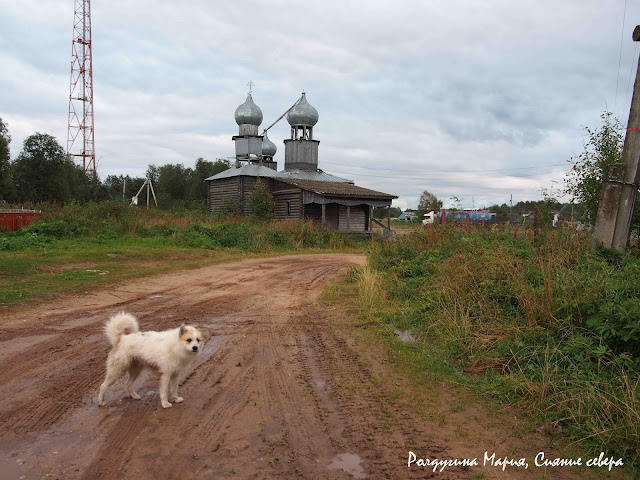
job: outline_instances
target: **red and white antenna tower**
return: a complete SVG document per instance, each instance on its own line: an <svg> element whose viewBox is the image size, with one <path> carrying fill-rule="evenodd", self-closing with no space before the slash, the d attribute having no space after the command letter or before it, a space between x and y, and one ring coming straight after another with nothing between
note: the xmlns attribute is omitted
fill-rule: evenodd
<svg viewBox="0 0 640 480"><path fill-rule="evenodd" d="M85 172L93 178L97 179L94 144L93 86L92 69L92 50L90 0L75 0L75 7L72 48L67 147L67 155L78 162L82 161ZM77 138L82 136L82 142Z"/></svg>

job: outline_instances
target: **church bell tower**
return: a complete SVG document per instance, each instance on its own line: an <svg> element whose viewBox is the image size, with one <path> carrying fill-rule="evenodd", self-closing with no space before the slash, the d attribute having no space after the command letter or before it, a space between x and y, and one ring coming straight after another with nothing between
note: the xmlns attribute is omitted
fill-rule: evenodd
<svg viewBox="0 0 640 480"><path fill-rule="evenodd" d="M316 172L318 165L318 151L319 141L313 139L313 128L318 121L319 117L317 110L307 102L305 91L300 99L287 115L287 120L291 127L291 139L284 140L285 146L285 171L298 170Z"/></svg>
<svg viewBox="0 0 640 480"><path fill-rule="evenodd" d="M245 102L238 107L235 112L235 120L239 127L239 135L231 137L235 143L236 157L236 162L245 161L253 163L260 163L262 156L262 143L263 137L258 134L258 127L262 124L263 115L261 110L254 102L250 91Z"/></svg>

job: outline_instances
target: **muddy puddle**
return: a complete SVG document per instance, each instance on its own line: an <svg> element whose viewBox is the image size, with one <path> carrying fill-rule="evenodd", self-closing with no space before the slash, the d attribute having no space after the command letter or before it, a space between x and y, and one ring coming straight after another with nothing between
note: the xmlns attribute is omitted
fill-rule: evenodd
<svg viewBox="0 0 640 480"><path fill-rule="evenodd" d="M331 463L327 466L327 470L341 470L351 475L356 479L365 479L367 476L362 466L362 460L359 455L350 453L344 453L338 455L333 458Z"/></svg>

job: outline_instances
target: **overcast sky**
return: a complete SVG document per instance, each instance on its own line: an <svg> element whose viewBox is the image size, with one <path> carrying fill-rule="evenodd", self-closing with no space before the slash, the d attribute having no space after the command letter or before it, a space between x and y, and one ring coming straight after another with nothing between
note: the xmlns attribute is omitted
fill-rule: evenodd
<svg viewBox="0 0 640 480"><path fill-rule="evenodd" d="M582 152L584 126L599 127L600 113L609 109L626 125L638 53L630 34L640 19L640 2L619 0L548 0L314 1L111 0L92 1L95 136L98 174L143 176L148 164L181 163L190 168L199 156L209 160L234 156L235 108L245 100L249 80L254 81L253 98L263 111L265 128L295 102L303 89L321 117L313 133L319 141L319 168L354 181L358 185L398 195L397 207L416 207L420 193L426 188L449 205L452 194L462 199L464 208L495 203L541 198L541 188L561 189L569 158ZM0 0L0 117L10 126L12 157L18 156L25 138L36 131L53 135L66 147L74 0ZM285 119L268 132L277 147L278 167L284 167L284 139L290 135Z"/></svg>

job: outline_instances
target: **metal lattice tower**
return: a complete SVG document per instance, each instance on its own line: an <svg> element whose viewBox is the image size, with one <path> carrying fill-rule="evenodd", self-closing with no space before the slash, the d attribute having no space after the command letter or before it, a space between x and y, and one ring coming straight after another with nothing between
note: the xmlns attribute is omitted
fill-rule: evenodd
<svg viewBox="0 0 640 480"><path fill-rule="evenodd" d="M94 144L94 120L93 97L92 56L90 0L75 0L75 6L71 62L67 149L67 155L72 159L79 162L82 160L82 164L87 175L97 178Z"/></svg>

